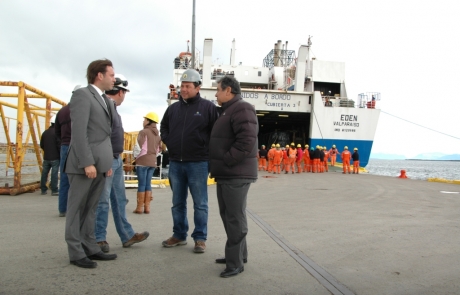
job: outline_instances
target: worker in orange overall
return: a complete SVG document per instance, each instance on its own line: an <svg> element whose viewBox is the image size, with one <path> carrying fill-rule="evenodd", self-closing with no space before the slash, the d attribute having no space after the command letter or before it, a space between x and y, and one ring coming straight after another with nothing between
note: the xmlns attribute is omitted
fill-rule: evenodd
<svg viewBox="0 0 460 295"><path fill-rule="evenodd" d="M305 145L305 148L303 152L303 161L304 163L303 172L310 172L311 170L310 158L309 149L309 144Z"/></svg>
<svg viewBox="0 0 460 295"><path fill-rule="evenodd" d="M320 156L321 154L319 149L319 145L318 144L313 152L313 157L311 157L312 161L312 173L319 173L319 168Z"/></svg>
<svg viewBox="0 0 460 295"><path fill-rule="evenodd" d="M329 152L326 147L326 146L323 147L324 155L324 171L328 172L328 164Z"/></svg>
<svg viewBox="0 0 460 295"><path fill-rule="evenodd" d="M268 152L265 147L265 145L262 145L260 150L259 151L258 156L259 160L259 164L258 169L260 171L266 171L267 169L267 156Z"/></svg>
<svg viewBox="0 0 460 295"><path fill-rule="evenodd" d="M270 149L267 154L268 160L268 172L272 172L273 170L273 154L276 149L275 146L275 144L272 144Z"/></svg>
<svg viewBox="0 0 460 295"><path fill-rule="evenodd" d="M280 167L283 157L283 153L280 148L280 144L276 144L276 148L273 154L274 156L273 162L274 166L273 173L276 174L276 173L280 174L281 170L281 167Z"/></svg>
<svg viewBox="0 0 460 295"><path fill-rule="evenodd" d="M303 161L303 151L301 147L301 144L297 144L297 152L296 159L297 173L301 173L302 172L302 168L301 165Z"/></svg>
<svg viewBox="0 0 460 295"><path fill-rule="evenodd" d="M343 165L343 174L347 174L346 173L347 170L349 174L351 174L350 169L350 164L351 154L348 150L348 147L346 146L345 145L344 150L341 154L342 161Z"/></svg>
<svg viewBox="0 0 460 295"><path fill-rule="evenodd" d="M331 160L331 166L335 166L336 161L336 157L338 153L339 155L339 151L337 150L335 145L332 145L332 147L329 151L329 156Z"/></svg>
<svg viewBox="0 0 460 295"><path fill-rule="evenodd" d="M283 149L283 165L282 169L283 171L288 171L289 159L288 155L289 145L285 145L287 146ZM284 172L286 173L288 172Z"/></svg>
<svg viewBox="0 0 460 295"><path fill-rule="evenodd" d="M359 174L359 157L358 150L355 146L354 151L353 155L352 153L353 165L353 174Z"/></svg>
<svg viewBox="0 0 460 295"><path fill-rule="evenodd" d="M318 171L319 173L323 173L324 171L324 154L323 147L321 146L319 146L320 156L318 167Z"/></svg>
<svg viewBox="0 0 460 295"><path fill-rule="evenodd" d="M292 167L292 174L296 173L295 172L295 167L294 169L297 152L297 150L295 146L294 142L292 142L290 147L287 153L288 153L288 164L286 172L287 174Z"/></svg>

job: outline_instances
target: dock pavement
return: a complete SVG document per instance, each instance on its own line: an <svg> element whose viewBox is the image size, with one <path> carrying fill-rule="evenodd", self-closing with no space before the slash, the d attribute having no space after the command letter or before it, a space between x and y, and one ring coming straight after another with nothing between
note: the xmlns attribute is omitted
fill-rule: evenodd
<svg viewBox="0 0 460 295"><path fill-rule="evenodd" d="M127 189L127 215L136 232L149 231L151 236L145 241L123 249L110 214L107 239L111 252L119 255L115 261L99 261L96 269L82 269L70 264L64 239L65 218L58 217L57 196L40 195L40 191L14 196L0 195L0 294L264 294L460 294L460 189L459 185L363 174L343 174L336 170L328 173L276 175L261 172L258 181L251 186L247 206L249 232L247 238L249 256L244 272L232 278L218 277L225 266L213 262L217 258L223 256L226 237L218 212L215 185L208 186L209 198L209 215L207 249L202 255L193 253L193 242L189 236L187 245L170 248L162 247L161 242L172 235L171 192L170 187L154 189L151 214L133 215L136 201L136 189ZM188 201L189 235L193 230L193 205L190 197Z"/></svg>

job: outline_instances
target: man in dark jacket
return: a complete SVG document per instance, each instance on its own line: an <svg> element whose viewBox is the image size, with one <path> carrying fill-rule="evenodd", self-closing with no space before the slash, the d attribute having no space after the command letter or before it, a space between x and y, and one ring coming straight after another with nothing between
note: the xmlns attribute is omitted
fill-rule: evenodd
<svg viewBox="0 0 460 295"><path fill-rule="evenodd" d="M216 259L216 263L226 263L226 269L219 275L223 277L235 276L244 270L243 262L247 262L247 252L246 237L248 229L245 211L248 191L251 183L255 182L257 178L257 171L258 121L254 107L241 99L239 82L233 77L224 76L218 83L216 96L218 104L222 106L219 117L212 130L210 141L210 165L211 177L215 177L217 184L217 195L220 213L227 236L224 258Z"/></svg>
<svg viewBox="0 0 460 295"><path fill-rule="evenodd" d="M358 148L354 148L354 153L352 154L353 164L353 174L359 174L359 157Z"/></svg>
<svg viewBox="0 0 460 295"><path fill-rule="evenodd" d="M69 180L67 175L64 170L65 160L67 156L71 138L71 128L70 107L71 106L67 105L62 107L56 115L55 123L55 127L56 137L61 140L60 155L60 176L58 205L59 215L61 217L65 217L67 207L68 193L70 186ZM75 87L74 91L80 88L80 85Z"/></svg>
<svg viewBox="0 0 460 295"><path fill-rule="evenodd" d="M163 246L168 248L187 244L186 238L189 227L187 217L187 196L189 189L194 203L194 220L195 228L191 236L195 242L194 253L203 253L206 247L208 212L208 198L207 189L209 150L209 139L212 128L218 116L216 107L211 101L201 98L199 93L201 82L200 74L196 70L188 69L181 75L181 90L179 100L168 107L162 119L160 131L161 138L168 148L170 164L168 176L173 194L172 200L173 232L173 236L162 242Z"/></svg>
<svg viewBox="0 0 460 295"><path fill-rule="evenodd" d="M46 130L42 134L40 142L40 146L44 152L44 158L41 177L41 194L46 196L47 192L47 186L46 186L49 173L51 169L51 179L50 186L53 196L57 196L59 194L58 187L58 173L60 162L59 141L55 134L55 125L54 127L55 115L51 120L51 126Z"/></svg>

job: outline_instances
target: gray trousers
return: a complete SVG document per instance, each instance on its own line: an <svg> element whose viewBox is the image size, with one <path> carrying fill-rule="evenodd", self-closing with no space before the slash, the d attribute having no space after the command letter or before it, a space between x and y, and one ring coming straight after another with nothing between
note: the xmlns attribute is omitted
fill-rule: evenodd
<svg viewBox="0 0 460 295"><path fill-rule="evenodd" d="M83 174L67 174L69 179L70 187L68 194L68 199L66 216L65 237L68 246L68 250L70 261L78 260L97 253L101 251L96 242L95 233L95 223L96 211L100 196L105 184L105 179L104 174L98 173L95 179L91 179Z"/></svg>
<svg viewBox="0 0 460 295"><path fill-rule="evenodd" d="M227 236L227 241L225 247L226 266L229 268L242 267L243 265L243 259L247 259L248 251L247 253L246 237L248 230L246 215L247 194L251 183L225 184L221 184L217 183L217 196L220 214Z"/></svg>

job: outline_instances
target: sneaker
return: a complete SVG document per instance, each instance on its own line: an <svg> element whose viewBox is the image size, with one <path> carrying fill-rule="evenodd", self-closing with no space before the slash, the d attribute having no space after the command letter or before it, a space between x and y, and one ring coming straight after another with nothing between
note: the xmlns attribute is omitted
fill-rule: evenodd
<svg viewBox="0 0 460 295"><path fill-rule="evenodd" d="M142 233L135 233L133 237L129 240L127 242L123 243L123 247L125 248L129 247L134 244L137 243L141 242L147 239L149 235L149 232L146 231Z"/></svg>
<svg viewBox="0 0 460 295"><path fill-rule="evenodd" d="M47 192L46 191L42 191L41 194L42 195L47 195Z"/></svg>
<svg viewBox="0 0 460 295"><path fill-rule="evenodd" d="M52 192L52 196L59 196L59 192L58 191L56 192Z"/></svg>
<svg viewBox="0 0 460 295"><path fill-rule="evenodd" d="M186 245L188 241L176 239L175 237L170 237L170 238L162 242L162 244L163 246L168 248L173 247L180 245Z"/></svg>
<svg viewBox="0 0 460 295"><path fill-rule="evenodd" d="M66 215L66 214L64 211L63 213L59 213L59 217L65 217Z"/></svg>
<svg viewBox="0 0 460 295"><path fill-rule="evenodd" d="M109 244L105 241L100 241L102 242L97 242L97 243L100 247L102 252L106 253L109 252Z"/></svg>
<svg viewBox="0 0 460 295"><path fill-rule="evenodd" d="M196 253L204 253L206 248L206 246L205 241L201 240L197 240L196 242L195 240L195 246L193 251Z"/></svg>

